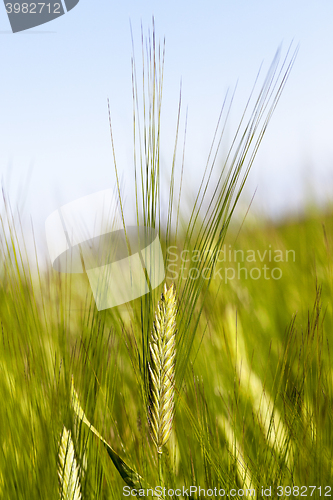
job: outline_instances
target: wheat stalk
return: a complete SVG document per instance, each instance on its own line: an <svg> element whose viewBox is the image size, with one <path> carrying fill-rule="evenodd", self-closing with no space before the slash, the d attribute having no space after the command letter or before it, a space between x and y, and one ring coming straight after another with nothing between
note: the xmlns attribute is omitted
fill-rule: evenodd
<svg viewBox="0 0 333 500"><path fill-rule="evenodd" d="M168 440L171 434L174 411L174 381L175 359L176 350L175 347L176 325L176 297L175 288L173 284L167 289L166 283L157 308L149 343L150 353L149 374L149 403L148 414L149 422L152 438L159 454L162 453L162 447Z"/></svg>
<svg viewBox="0 0 333 500"><path fill-rule="evenodd" d="M59 452L59 466L58 473L60 481L60 496L61 500L81 500L79 472L79 467L76 461L73 443L71 436L71 432L66 429L66 427L63 427L62 436L61 436Z"/></svg>

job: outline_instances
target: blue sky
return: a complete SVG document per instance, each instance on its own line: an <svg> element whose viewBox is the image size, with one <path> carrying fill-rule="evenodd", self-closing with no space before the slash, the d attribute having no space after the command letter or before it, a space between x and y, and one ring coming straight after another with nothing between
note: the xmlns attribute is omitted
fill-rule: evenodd
<svg viewBox="0 0 333 500"><path fill-rule="evenodd" d="M46 217L63 203L114 185L114 178L107 112L107 97L110 101L118 161L126 194L130 199L133 173L132 157L131 45L130 22L132 26L137 55L139 61L141 22L146 34L154 14L157 36L166 39L164 95L165 148L162 152L166 166L170 162L172 138L175 126L180 84L182 79L182 96L184 113L188 107L188 130L185 169L194 185L202 172L225 93L239 81L234 114L244 106L261 63L267 69L279 45L286 51L292 40L301 47L289 80L260 149L247 186L248 197L257 186L256 206L273 215L279 215L290 209L299 209L304 188L315 187L320 196L328 196L333 186L333 75L332 66L333 44L333 5L331 1L282 0L176 1L156 1L124 0L120 2L81 0L76 8L57 20L26 32L11 34L4 6L0 6L1 91L0 98L0 172L14 204L25 195L24 216L32 218L37 228L42 228Z"/></svg>

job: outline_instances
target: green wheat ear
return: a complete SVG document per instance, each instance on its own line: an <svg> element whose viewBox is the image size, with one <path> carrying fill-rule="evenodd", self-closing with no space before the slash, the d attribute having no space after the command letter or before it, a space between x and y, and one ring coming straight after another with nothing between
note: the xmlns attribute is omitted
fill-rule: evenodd
<svg viewBox="0 0 333 500"><path fill-rule="evenodd" d="M148 417L152 438L157 449L158 453L162 453L162 447L168 440L171 434L174 411L174 382L175 360L176 350L175 346L176 326L176 293L173 283L168 289L164 284L164 290L159 301L151 334L149 343L150 353L149 374L149 400Z"/></svg>
<svg viewBox="0 0 333 500"><path fill-rule="evenodd" d="M66 429L66 427L63 427L62 436L61 436L59 452L59 466L58 473L60 481L60 496L61 500L81 500L80 484L79 471L79 467L76 462L74 448L71 436L71 432Z"/></svg>

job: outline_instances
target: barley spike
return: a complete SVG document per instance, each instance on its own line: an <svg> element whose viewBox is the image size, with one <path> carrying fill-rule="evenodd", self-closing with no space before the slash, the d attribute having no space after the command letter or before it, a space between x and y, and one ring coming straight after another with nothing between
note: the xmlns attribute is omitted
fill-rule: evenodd
<svg viewBox="0 0 333 500"><path fill-rule="evenodd" d="M158 453L162 453L162 447L168 440L171 434L174 411L174 380L175 360L176 350L175 346L176 328L176 295L175 288L173 284L167 289L166 283L157 308L149 344L150 353L149 374L149 401L148 416L151 434Z"/></svg>
<svg viewBox="0 0 333 500"><path fill-rule="evenodd" d="M64 426L60 442L59 455L59 467L58 472L60 483L60 496L61 500L81 500L79 473L79 468L76 461L74 449L70 430L69 432Z"/></svg>

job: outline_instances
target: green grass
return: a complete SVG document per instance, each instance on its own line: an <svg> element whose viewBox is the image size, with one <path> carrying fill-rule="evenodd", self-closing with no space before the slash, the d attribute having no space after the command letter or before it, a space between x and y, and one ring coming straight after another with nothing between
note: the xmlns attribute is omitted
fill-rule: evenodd
<svg viewBox="0 0 333 500"><path fill-rule="evenodd" d="M181 190L176 173L182 170L182 146L177 128L169 183L166 188L160 168L160 134L164 50L157 46L154 31L147 43L141 89L133 61L134 128L137 223L157 228L165 256L167 284L175 283L178 300L175 379L175 412L171 437L163 449L163 482L168 489L195 486L208 489L256 488L258 498L262 487L272 487L274 499L278 486L297 486L315 486L324 488L333 484L332 426L332 274L333 217L332 212L309 214L302 219L275 225L262 219L251 225L245 220L240 232L232 216L256 153L287 78L295 55L288 56L282 68L276 56L262 87L254 90L224 161L217 155L232 100L226 101L203 175L202 185L192 204L190 217L186 218L180 207ZM19 224L12 219L9 202L5 200L2 214L0 312L1 325L0 374L1 411L0 496L5 499L59 499L59 445L64 426L70 431L80 472L82 499L121 498L126 484L159 486L158 458L147 420L149 340L157 304L163 286L126 305L97 312L85 275L58 274L52 269L38 273L30 269L19 235ZM256 261L248 261L239 251L237 259L222 260L223 250L242 250L245 256L256 255ZM164 217L161 199L168 189L168 217ZM264 265L275 270L276 279L265 279ZM72 377L82 410L72 400ZM270 256L277 249L282 260L275 262ZM170 268L170 246L177 264ZM191 261L182 267L182 255ZM117 173L116 151L111 134ZM238 279L238 263L243 268ZM311 497L320 498L318 489Z"/></svg>

